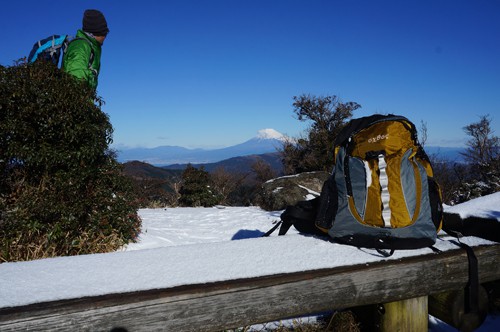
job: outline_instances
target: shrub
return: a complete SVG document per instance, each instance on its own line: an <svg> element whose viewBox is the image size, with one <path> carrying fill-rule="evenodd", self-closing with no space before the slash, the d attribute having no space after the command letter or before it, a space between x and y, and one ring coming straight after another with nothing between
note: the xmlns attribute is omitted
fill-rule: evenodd
<svg viewBox="0 0 500 332"><path fill-rule="evenodd" d="M294 101L293 105L294 111L299 121L310 122L310 126L307 131L307 137L303 137L298 139L285 142L281 150L283 164L285 173L287 175L313 171L330 171L334 161L334 140L352 116L354 111L362 106L354 102L341 102L337 96L333 96L320 97L309 95L293 96Z"/></svg>
<svg viewBox="0 0 500 332"><path fill-rule="evenodd" d="M500 191L500 137L494 135L494 131L491 126L492 120L488 114L480 117L478 122L469 124L463 128L465 132L469 137L466 143L467 149L462 154L471 167L469 172L473 174L473 180L462 183L461 190L466 193L472 198L474 198Z"/></svg>
<svg viewBox="0 0 500 332"><path fill-rule="evenodd" d="M107 148L112 140L112 128L108 116L101 111L102 100L84 83L76 80L50 63L38 62L34 64L21 63L11 67L0 67L0 262L32 259L55 256L93 253L111 251L136 238L140 229L140 219L137 214L137 205L131 194L131 185L121 172L121 165L117 162L114 153Z"/></svg>
<svg viewBox="0 0 500 332"><path fill-rule="evenodd" d="M200 169L193 167L190 163L188 165L182 174L182 185L179 192L180 194L179 204L182 206L195 207L210 207L220 203L221 199L221 195L213 188L209 173L203 169L203 165Z"/></svg>

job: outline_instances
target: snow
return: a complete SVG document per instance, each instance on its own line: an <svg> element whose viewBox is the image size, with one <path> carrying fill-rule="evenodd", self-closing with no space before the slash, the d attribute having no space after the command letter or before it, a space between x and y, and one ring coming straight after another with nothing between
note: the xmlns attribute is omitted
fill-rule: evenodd
<svg viewBox="0 0 500 332"><path fill-rule="evenodd" d="M212 208L187 208L143 209L138 212L143 220L143 229L138 242L114 253L52 258L26 262L0 263L0 308L89 296L174 287L187 284L199 284L241 278L245 278L366 263L432 253L431 249L407 250L396 251L390 258L381 257L376 251L337 244L310 236L299 234L292 228L286 236L278 237L277 232L267 239L261 237L279 218L281 211L268 212L255 207L227 207L220 206ZM446 209L464 215L489 215L500 219L500 192L483 198L452 207ZM491 242L473 237L468 237L461 240L470 245L492 244ZM443 251L457 248L453 244L440 238L435 245ZM433 331L440 331L440 324L435 324Z"/></svg>
<svg viewBox="0 0 500 332"><path fill-rule="evenodd" d="M452 213L458 213L462 218L466 218L472 216L487 218L495 218L500 221L500 192L498 192L493 194L482 197L479 199L472 200L453 206L447 207L446 211Z"/></svg>
<svg viewBox="0 0 500 332"><path fill-rule="evenodd" d="M258 131L258 133L257 138L262 139L272 139L283 140L285 139L284 135L273 129L269 128L267 129L262 129Z"/></svg>
<svg viewBox="0 0 500 332"><path fill-rule="evenodd" d="M300 185L299 186L299 187L308 191L308 194L306 195L305 200L311 200L315 198L320 196L320 193L319 193L304 186Z"/></svg>

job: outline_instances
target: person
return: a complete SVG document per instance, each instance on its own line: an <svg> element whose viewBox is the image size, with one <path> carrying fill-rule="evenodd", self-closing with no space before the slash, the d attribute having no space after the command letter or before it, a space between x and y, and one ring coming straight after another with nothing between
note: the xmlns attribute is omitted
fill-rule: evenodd
<svg viewBox="0 0 500 332"><path fill-rule="evenodd" d="M89 9L84 12L82 24L82 28L78 30L76 36L69 44L63 56L62 69L66 72L77 78L86 81L93 90L97 90L99 71L100 73L101 48L109 31L106 20L102 12L94 9Z"/></svg>

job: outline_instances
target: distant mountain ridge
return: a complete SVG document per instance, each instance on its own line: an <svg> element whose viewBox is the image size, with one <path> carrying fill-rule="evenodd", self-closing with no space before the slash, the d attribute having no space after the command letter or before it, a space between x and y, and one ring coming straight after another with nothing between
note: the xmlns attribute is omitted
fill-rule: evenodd
<svg viewBox="0 0 500 332"><path fill-rule="evenodd" d="M251 139L240 144L224 148L208 150L209 149L192 149L176 146L163 146L152 148L139 148L123 149L118 152L118 161L123 163L133 161L138 161L147 163L156 166L165 166L176 165L182 167L188 163L195 164L211 164L232 158L276 153L281 148L285 138L282 134L273 129L263 129L258 132L258 135ZM463 162L464 160L461 154L466 148L454 147L425 146L425 150L431 158L435 157L439 159L444 159L455 162Z"/></svg>
<svg viewBox="0 0 500 332"><path fill-rule="evenodd" d="M285 138L282 134L273 129L264 129L259 131L257 136L243 143L228 147L219 149L208 150L204 149L190 149L177 146L162 146L154 148L141 148L123 149L118 152L118 161L123 162L127 162L136 160L157 166L164 166L176 164L185 164L189 163L196 164L205 164L217 162L235 157L275 153L282 145Z"/></svg>
<svg viewBox="0 0 500 332"><path fill-rule="evenodd" d="M431 160L435 158L447 160L452 162L463 163L465 160L462 154L466 151L466 148L460 147L449 147L429 146L425 146L424 149Z"/></svg>
<svg viewBox="0 0 500 332"><path fill-rule="evenodd" d="M279 175L283 173L283 166L280 153L275 152L273 153L269 153L263 154L242 156L234 157L216 162L212 163L192 164L193 166L198 168L202 166L207 172L212 172L219 168L221 168L230 173L241 173L243 174L252 172L252 165L259 160L260 160L266 163ZM169 170L173 171L178 170L184 170L187 166L187 164L174 164L160 167L165 170Z"/></svg>

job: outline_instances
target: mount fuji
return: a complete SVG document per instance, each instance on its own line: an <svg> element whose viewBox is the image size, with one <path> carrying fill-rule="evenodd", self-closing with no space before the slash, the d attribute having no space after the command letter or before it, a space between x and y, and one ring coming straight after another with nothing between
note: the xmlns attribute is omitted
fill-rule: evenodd
<svg viewBox="0 0 500 332"><path fill-rule="evenodd" d="M234 157L261 154L271 153L275 152L282 147L283 143L286 139L284 135L273 129L263 129L258 131L257 135L249 140L233 146L217 149L207 150L209 149L190 149L177 146L161 146L153 148L141 148L121 149L118 153L118 161L122 162L135 161L140 161L157 166L163 166L175 164L185 164L190 163L194 164L211 163Z"/></svg>

